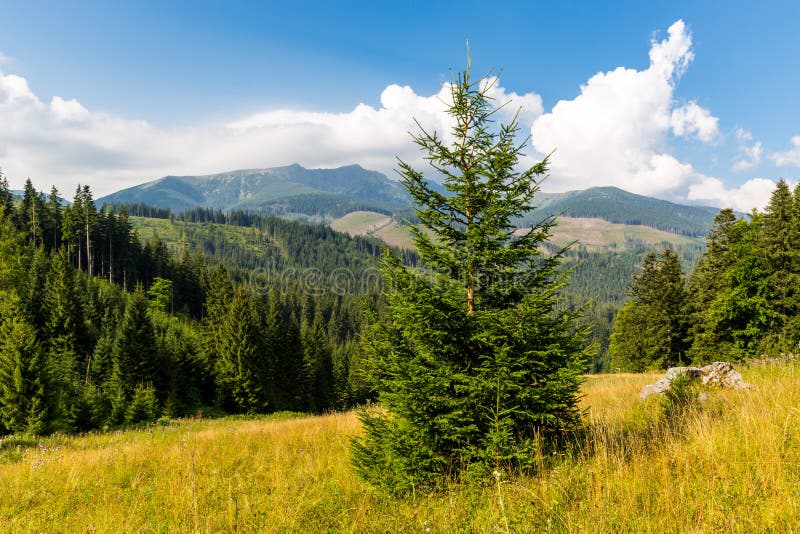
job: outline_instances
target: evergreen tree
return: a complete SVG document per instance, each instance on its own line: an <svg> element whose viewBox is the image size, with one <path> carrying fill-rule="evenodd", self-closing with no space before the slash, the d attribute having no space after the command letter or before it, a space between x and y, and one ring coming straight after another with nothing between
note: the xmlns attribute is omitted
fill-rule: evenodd
<svg viewBox="0 0 800 534"><path fill-rule="evenodd" d="M58 193L58 191L54 185L52 188L45 207L45 215L44 241L49 250L57 250L61 241L61 231L63 223L63 208Z"/></svg>
<svg viewBox="0 0 800 534"><path fill-rule="evenodd" d="M157 310L164 312L171 313L172 309L173 293L173 285L172 281L158 277L156 277L150 287L147 293L152 307Z"/></svg>
<svg viewBox="0 0 800 534"><path fill-rule="evenodd" d="M154 326L148 314L148 304L143 288L138 286L127 304L124 317L119 327L114 345L113 356L114 364L112 380L115 388L121 391L127 400L137 385L155 386L157 391L161 391L161 377L159 355L156 344Z"/></svg>
<svg viewBox="0 0 800 534"><path fill-rule="evenodd" d="M92 236L94 232L98 216L89 186L85 185L80 191L81 221L82 229L85 233L86 258L87 271L90 277L93 275L95 258L93 252L93 240Z"/></svg>
<svg viewBox="0 0 800 534"><path fill-rule="evenodd" d="M323 325L322 314L318 311L315 315L314 321L310 325L306 324L302 330L302 337L306 400L305 410L315 412L321 412L331 408L334 400L334 393L335 387L334 382L332 357L326 333Z"/></svg>
<svg viewBox="0 0 800 534"><path fill-rule="evenodd" d="M770 302L776 321L769 325L770 336L779 344L783 328L788 320L800 314L800 227L796 212L796 204L791 191L784 180L780 180L777 185L765 210L761 235L763 242L762 250L766 258L766 268L768 272L766 283L771 288L772 296ZM787 341L789 346L783 348L789 350L796 348L797 339Z"/></svg>
<svg viewBox="0 0 800 534"><path fill-rule="evenodd" d="M610 350L612 358L612 367L632 371L666 368L687 362L686 352L688 348L688 323L685 316L686 302L685 282L678 257L672 250L666 248L659 257L654 252L646 255L641 275L635 275L629 289L630 299L618 313L610 342Z"/></svg>
<svg viewBox="0 0 800 534"><path fill-rule="evenodd" d="M251 297L244 288L238 288L234 295L219 331L219 352L216 367L217 378L224 402L234 411L253 413L263 412L267 409L268 387L263 349L260 336L260 323L255 306Z"/></svg>
<svg viewBox="0 0 800 534"><path fill-rule="evenodd" d="M291 353L288 341L289 336L279 301L275 292L270 292L268 299L266 313L263 321L262 334L264 357L270 370L269 374L275 379L270 394L270 400L275 410L297 410L298 408L295 398L298 390L299 375L301 371L296 355Z"/></svg>
<svg viewBox="0 0 800 534"><path fill-rule="evenodd" d="M68 402L75 398L81 379L83 368L78 356L78 329L84 326L79 297L77 293L72 269L66 257L66 251L62 251L52 256L44 293L44 309L46 313L46 321L43 329L45 344L48 352L55 392L59 400L58 411L62 414L68 414L71 410Z"/></svg>
<svg viewBox="0 0 800 534"><path fill-rule="evenodd" d="M454 79L448 112L453 121L452 144L423 129L414 138L435 170L443 176L447 195L430 186L422 174L403 162L399 165L404 184L414 201L420 224L411 228L424 271L408 269L395 257L387 254L383 265L388 301L386 316L373 321L364 338L382 410L364 410L361 415L366 435L354 443L354 461L358 471L371 483L398 493L446 477L458 478L469 473L485 477L493 469L533 469L537 451L579 424L578 392L584 356L583 335L572 328L577 314L560 309L557 291L566 281L555 273L561 254L546 255L541 253L554 220L548 219L517 237L513 221L528 211L547 165L546 160L521 173L515 169L524 146L516 143L517 123L496 127L488 95L492 82L471 80L469 68Z"/></svg>
<svg viewBox="0 0 800 534"><path fill-rule="evenodd" d="M83 235L81 223L83 209L82 192L82 187L78 185L71 205L64 210L64 214L62 222L62 234L67 246L69 255L74 258L74 264L81 271L85 263L83 256Z"/></svg>
<svg viewBox="0 0 800 534"><path fill-rule="evenodd" d="M748 230L748 226L746 222L737 218L732 209L724 209L714 218L714 225L708 238L706 250L694 270L688 282L688 302L687 313L690 324L689 336L691 340L690 357L693 362L702 363L718 359L717 350L720 341L715 330L708 321L710 307L723 291L727 291L728 278L727 273L738 260L736 251Z"/></svg>
<svg viewBox="0 0 800 534"><path fill-rule="evenodd" d="M50 269L50 257L40 245L35 251L29 264L26 271L27 283L25 289L24 299L27 318L32 324L36 328L37 332L43 332L47 319L47 313L45 300L46 294L46 281L47 275Z"/></svg>
<svg viewBox="0 0 800 534"><path fill-rule="evenodd" d="M203 323L205 349L212 367L216 367L216 362L220 360L221 349L220 344L221 340L220 336L222 325L226 317L233 294L233 286L223 265L219 263L205 282L206 290L205 315Z"/></svg>
<svg viewBox="0 0 800 534"><path fill-rule="evenodd" d="M0 211L3 211L7 217L12 218L14 217L14 200L13 195L10 190L8 182L0 167Z"/></svg>
<svg viewBox="0 0 800 534"><path fill-rule="evenodd" d="M23 197L17 212L18 222L19 227L25 232L30 243L35 245L42 242L42 233L44 206L44 202L40 195L35 189L30 179L27 179L25 183Z"/></svg>
<svg viewBox="0 0 800 534"><path fill-rule="evenodd" d="M760 341L779 318L775 316L772 303L774 298L773 288L768 283L769 272L765 256L762 249L763 244L760 234L761 214L754 214L742 238L736 243L731 252L735 259L723 275L723 288L710 304L704 319L704 333L702 342L715 354L717 359L740 361L757 354Z"/></svg>
<svg viewBox="0 0 800 534"><path fill-rule="evenodd" d="M36 332L32 325L25 320L12 294L0 292L0 298L4 300L0 314L0 424L10 431L19 433L42 434L47 431L50 418L50 399L48 395L48 371L45 355L36 338Z"/></svg>

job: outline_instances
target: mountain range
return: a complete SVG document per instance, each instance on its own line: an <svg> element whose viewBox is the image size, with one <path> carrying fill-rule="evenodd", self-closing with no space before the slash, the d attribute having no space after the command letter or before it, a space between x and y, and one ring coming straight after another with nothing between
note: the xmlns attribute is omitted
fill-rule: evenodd
<svg viewBox="0 0 800 534"><path fill-rule="evenodd" d="M378 172L367 170L358 165L329 169L308 169L295 164L290 166L259 169L239 170L203 176L169 176L120 191L99 199L98 205L113 203L141 203L177 211L203 207L226 211L247 210L284 215L299 214L338 217L357 208L389 213L408 206L409 199L401 185Z"/></svg>
<svg viewBox="0 0 800 534"><path fill-rule="evenodd" d="M388 215L409 211L410 199L400 183L391 180L381 173L353 165L330 169L309 169L295 165L260 169L239 170L203 176L169 176L120 191L97 200L97 204L146 204L178 212L200 207L225 211L244 210L315 221L329 222L356 211L368 211ZM597 218L613 223L645 226L685 236L698 237L708 235L718 208L682 205L627 192L615 187L596 187L584 190L561 193L539 193L535 199L536 209L518 221L520 227L528 226L550 215L564 215L575 218Z"/></svg>

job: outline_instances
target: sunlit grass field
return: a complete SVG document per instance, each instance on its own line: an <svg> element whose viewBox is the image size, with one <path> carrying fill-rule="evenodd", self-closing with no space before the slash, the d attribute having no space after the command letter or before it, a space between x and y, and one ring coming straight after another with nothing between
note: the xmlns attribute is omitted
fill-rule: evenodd
<svg viewBox="0 0 800 534"><path fill-rule="evenodd" d="M588 429L564 455L541 458L538 476L486 480L484 485L455 486L433 495L416 495L401 499L376 494L350 468L348 443L360 430L355 412L314 417L280 417L246 420L187 420L160 424L145 429L34 440L7 437L0 445L0 532L604 532L800 532L800 368L790 364L743 369L744 378L756 386L751 390L719 391L677 419L665 419L659 401L639 402L638 390L658 376L621 374L589 377L583 386Z"/></svg>

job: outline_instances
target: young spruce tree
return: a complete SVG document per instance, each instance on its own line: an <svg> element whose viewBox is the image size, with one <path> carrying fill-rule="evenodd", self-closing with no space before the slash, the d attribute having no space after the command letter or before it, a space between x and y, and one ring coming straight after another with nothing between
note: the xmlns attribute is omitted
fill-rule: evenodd
<svg viewBox="0 0 800 534"><path fill-rule="evenodd" d="M584 333L574 328L575 313L563 310L557 293L566 281L557 271L560 255L542 253L554 221L550 218L521 234L515 234L514 220L529 210L547 167L547 159L520 173L516 168L525 143L517 144L518 121L499 126L494 122L489 80L471 80L469 66L451 84L452 103L447 110L454 124L451 140L421 129L414 139L433 168L444 177L445 194L430 185L421 172L400 161L401 179L414 201L420 224L412 229L423 267L417 270L404 266L397 257L386 254L383 270L389 299L385 317L374 319L364 338L373 384L379 396L379 408L361 412L365 434L354 442L354 463L359 473L371 483L397 494L432 486L445 480L489 479L491 470L532 471L541 447L556 444L555 439L580 423L578 399L581 372L585 360Z"/></svg>

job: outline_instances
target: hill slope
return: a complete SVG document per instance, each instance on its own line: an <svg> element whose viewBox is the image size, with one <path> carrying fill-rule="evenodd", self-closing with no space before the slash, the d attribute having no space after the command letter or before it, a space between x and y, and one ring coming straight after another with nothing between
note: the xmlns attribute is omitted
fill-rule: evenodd
<svg viewBox="0 0 800 534"><path fill-rule="evenodd" d="M663 532L792 532L797 525L800 453L796 407L800 404L800 373L796 365L742 368L745 379L757 387L751 390L713 390L703 404L685 411L680 419L661 417L658 404L638 401L639 390L657 375L610 375L588 378L583 386L582 407L587 408L585 435L567 455L542 455L536 476L511 477L503 472L500 484L487 476L483 484L454 486L402 500L378 495L355 474L349 462L349 441L361 431L355 412L284 420L277 416L247 420L185 419L143 429L45 438L9 437L0 444L0 530L5 532L118 531L303 532L325 531L370 532Z"/></svg>
<svg viewBox="0 0 800 534"><path fill-rule="evenodd" d="M642 225L614 223L598 218L584 218L560 216L553 232L551 243L562 247L574 242L577 246L590 252L621 251L644 246L656 248L669 244L675 246L693 246L702 249L704 241L700 238L677 234ZM380 213L359 211L350 213L329 223L332 229L352 235L368 235L379 238L391 245L403 248L412 248L411 235L407 226L399 223L396 219Z"/></svg>
<svg viewBox="0 0 800 534"><path fill-rule="evenodd" d="M201 207L225 210L249 210L282 215L295 213L325 216L339 216L359 208L367 208L389 212L408 205L408 198L400 185L386 178L383 174L354 165L332 169L308 169L296 164L284 167L240 170L204 176L169 176L115 193L99 199L98 205L114 203L142 203L178 211Z"/></svg>
<svg viewBox="0 0 800 534"><path fill-rule="evenodd" d="M614 223L645 226L677 234L697 237L708 235L713 224L713 218L719 212L718 208L702 206L687 206L627 192L615 187L595 187L589 189L558 194L541 194L536 197L537 208L523 219L521 226L528 226L550 215L564 214L576 218L597 218Z"/></svg>

